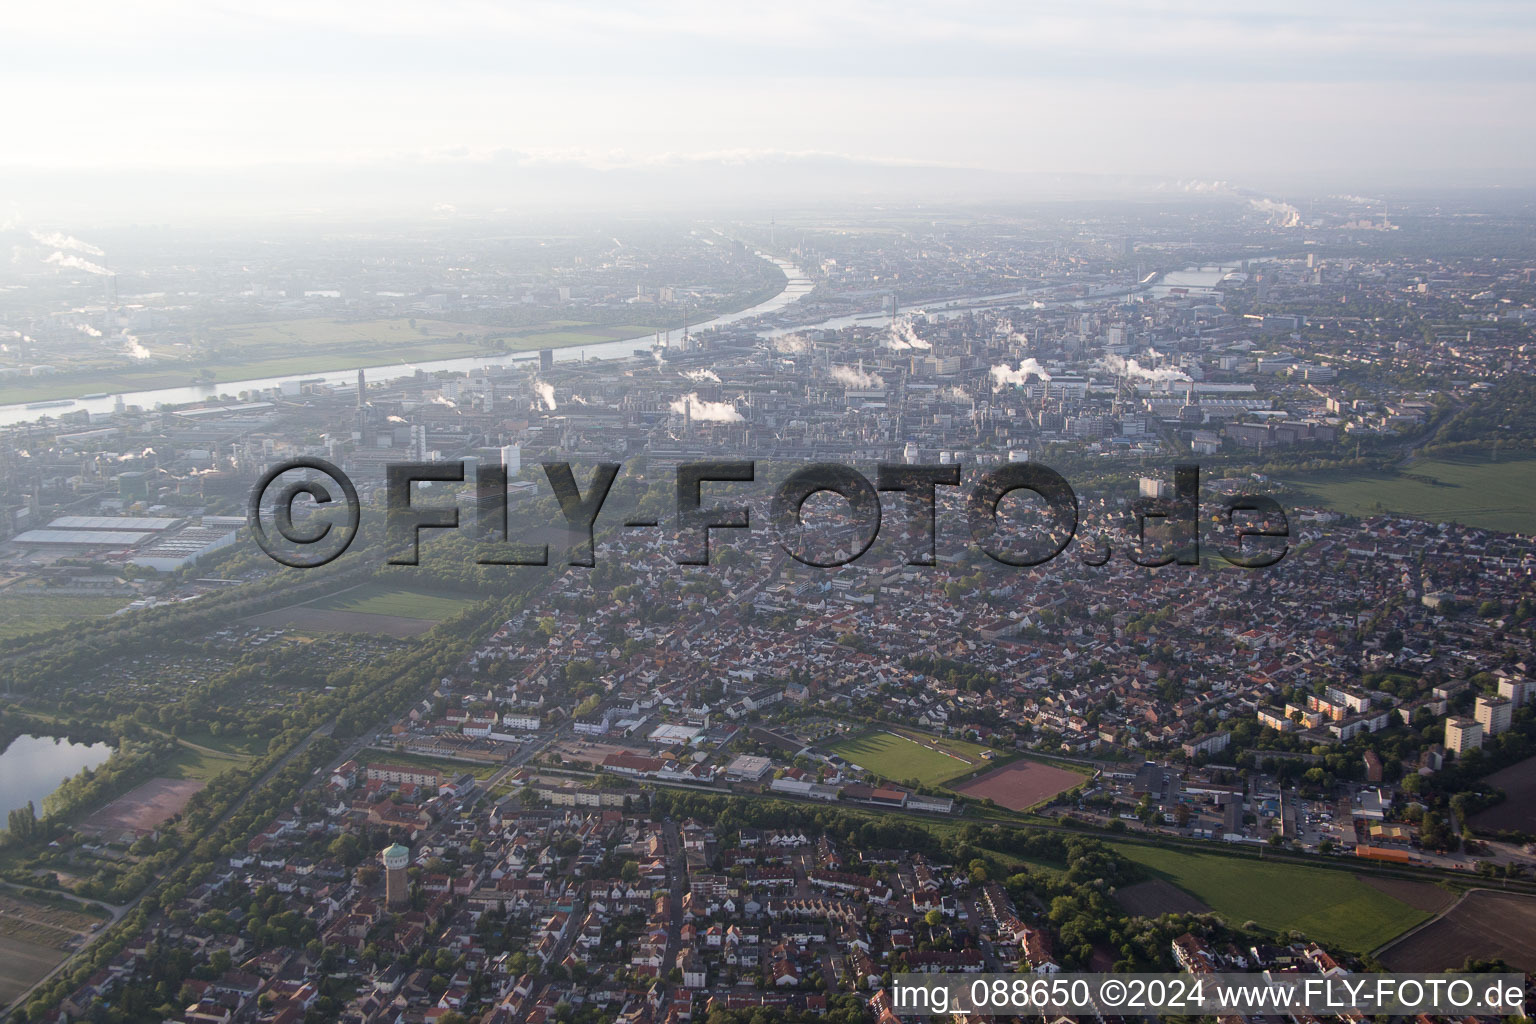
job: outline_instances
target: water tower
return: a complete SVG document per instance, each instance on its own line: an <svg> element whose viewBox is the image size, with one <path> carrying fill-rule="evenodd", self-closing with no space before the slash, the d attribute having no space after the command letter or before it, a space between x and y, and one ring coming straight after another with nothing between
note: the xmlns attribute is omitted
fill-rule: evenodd
<svg viewBox="0 0 1536 1024"><path fill-rule="evenodd" d="M410 860L410 851L406 846L396 843L384 849L381 856L386 875L386 904L391 909L399 909L409 904L409 883L407 871Z"/></svg>

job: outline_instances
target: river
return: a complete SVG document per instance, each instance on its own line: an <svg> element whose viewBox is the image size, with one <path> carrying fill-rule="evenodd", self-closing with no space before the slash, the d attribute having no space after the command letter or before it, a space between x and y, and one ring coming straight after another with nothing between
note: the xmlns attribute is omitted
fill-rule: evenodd
<svg viewBox="0 0 1536 1024"><path fill-rule="evenodd" d="M246 391L268 390L295 381L354 382L358 367L345 369L122 393L124 404L145 407L189 404ZM1043 300L1046 305L1086 305L1123 292L1146 291L1158 298L1167 295L1171 287L1183 287L1196 294L1208 292L1235 266L1189 268L1164 274L1154 285L1115 286L1077 299ZM507 366L536 359L536 350L510 353L363 367L370 381L378 382L425 372L469 372L485 367ZM688 327L691 332L700 332L781 311L809 294L815 286L798 267L788 261L759 252L758 256L777 265L786 274L786 285L779 293L757 305ZM112 411L116 396L77 398L70 405L39 409L20 404L0 406L0 425L27 422L45 415L53 416L85 410L97 415ZM943 318L963 315L974 307L1015 299L1023 305L1035 300L1022 291L965 297L899 306L898 313L921 311ZM637 347L649 347L655 335L649 333L618 341L553 349L557 361L631 358ZM766 338L812 330L836 330L848 327L885 327L893 318L887 313L841 315L818 323L762 330L759 335ZM666 344L680 343L682 327L661 334Z"/></svg>
<svg viewBox="0 0 1536 1024"><path fill-rule="evenodd" d="M290 374L278 376L121 393L124 404L152 408L158 405L180 405L201 402L225 395L276 388L289 381L355 382L358 366L340 370ZM362 367L370 381L383 381L413 375L417 372L468 372L485 367L506 366L539 358L536 350L478 356ZM687 330L695 333L780 311L808 295L815 285L791 262L762 253L756 255L775 264L786 276L785 288L762 303L691 326ZM39 403L0 406L0 426L85 410L96 415L112 412L118 395L75 399L70 404L38 408ZM638 346L649 347L656 335L648 333L614 342L554 348L556 361L629 358ZM666 345L681 343L683 327L661 333Z"/></svg>
<svg viewBox="0 0 1536 1024"><path fill-rule="evenodd" d="M31 800L41 816L44 799L58 787L61 782L86 768L98 766L111 756L114 747L106 743L82 744L55 737L23 735L16 738L0 755L0 814L23 807Z"/></svg>

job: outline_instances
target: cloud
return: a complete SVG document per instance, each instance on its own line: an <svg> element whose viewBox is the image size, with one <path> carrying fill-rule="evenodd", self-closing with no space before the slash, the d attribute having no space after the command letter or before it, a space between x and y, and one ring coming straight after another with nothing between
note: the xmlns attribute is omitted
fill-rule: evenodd
<svg viewBox="0 0 1536 1024"><path fill-rule="evenodd" d="M676 414L687 416L694 421L715 422L742 422L743 418L732 402L714 402L703 400L695 393L690 392L681 398L670 403L670 411Z"/></svg>

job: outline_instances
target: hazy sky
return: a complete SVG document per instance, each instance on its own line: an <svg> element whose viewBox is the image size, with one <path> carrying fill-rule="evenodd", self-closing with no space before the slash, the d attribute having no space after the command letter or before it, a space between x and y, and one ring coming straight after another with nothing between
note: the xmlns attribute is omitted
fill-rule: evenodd
<svg viewBox="0 0 1536 1024"><path fill-rule="evenodd" d="M1367 187L1372 180L1529 183L1536 164L1536 5L1522 0L1343 3L1336 0L1262 0L1232 4L1099 0L1058 3L691 2L628 4L264 0L260 4L52 1L10 5L0 22L0 173L18 166L96 170L481 161L513 150L525 161L575 160L604 167L747 159L760 154L814 154L1007 171L1143 174L1266 184L1308 178Z"/></svg>

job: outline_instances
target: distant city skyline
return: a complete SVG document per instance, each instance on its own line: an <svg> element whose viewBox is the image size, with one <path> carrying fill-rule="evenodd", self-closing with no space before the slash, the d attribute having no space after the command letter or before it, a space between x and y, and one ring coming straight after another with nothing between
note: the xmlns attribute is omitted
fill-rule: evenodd
<svg viewBox="0 0 1536 1024"><path fill-rule="evenodd" d="M488 162L656 174L686 168L813 160L853 166L962 168L996 174L1077 174L1231 181L1250 187L1526 184L1536 168L1536 137L1527 124L1536 94L1536 10L1502 3L1365 5L1269 2L1228 9L1181 3L1146 5L1109 0L1018 10L1008 4L901 6L786 3L754 11L691 2L640 6L299 3L117 6L86 0L13 12L0 45L0 79L13 99L0 114L0 198L23 216L69 206L52 170L92 178L159 170L208 179L211 172L280 168L294 199L333 192L349 177L412 167L422 203L455 202L454 181Z"/></svg>

